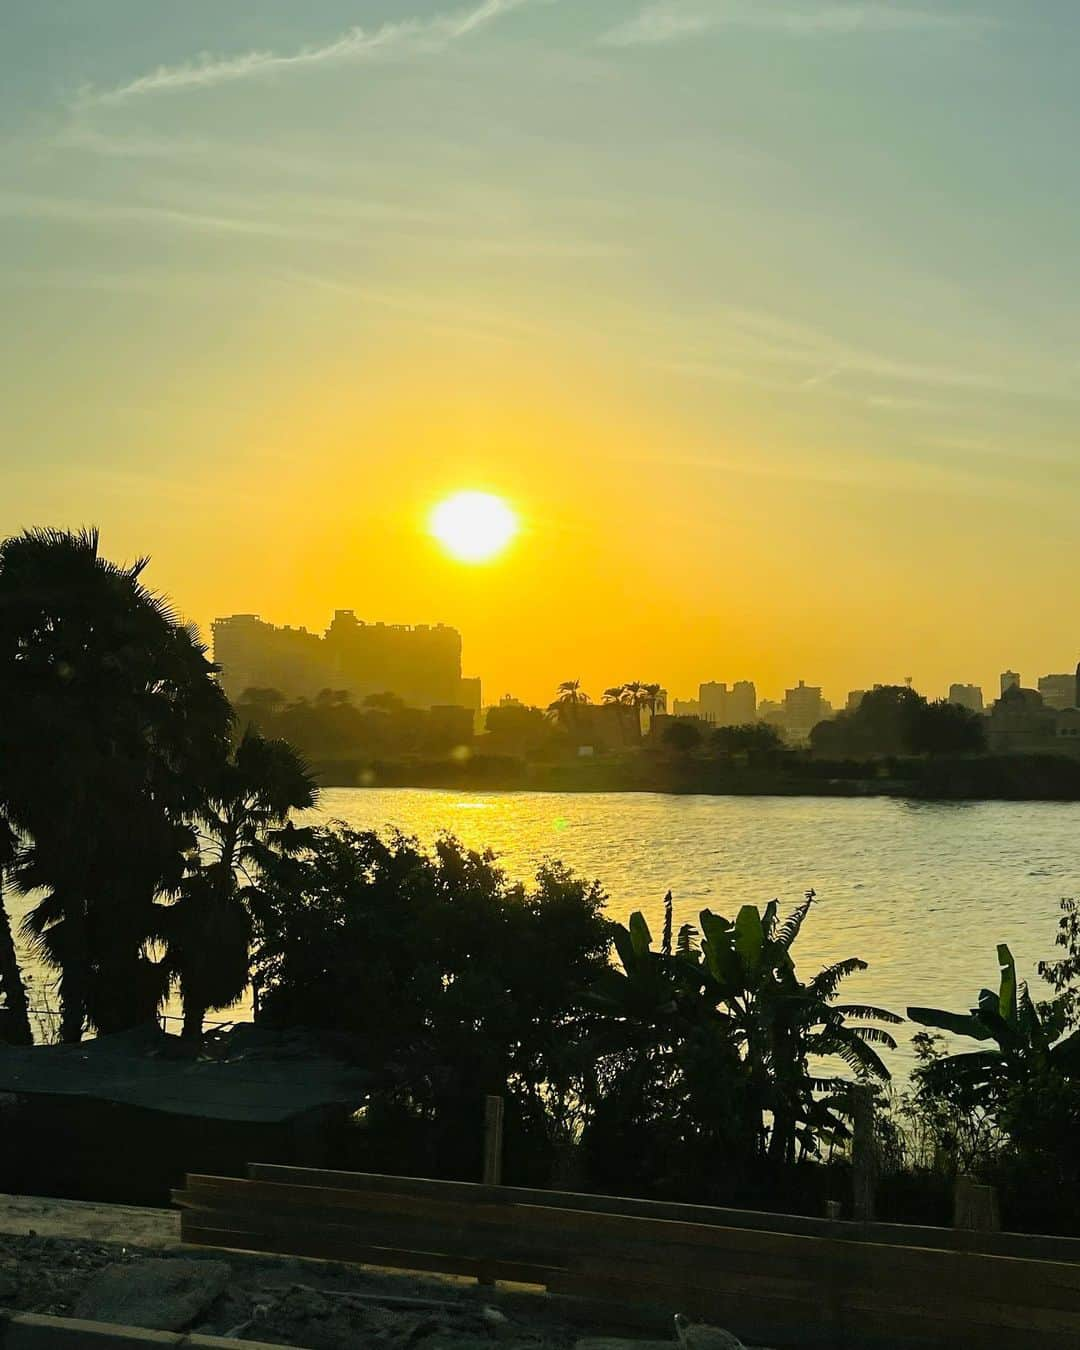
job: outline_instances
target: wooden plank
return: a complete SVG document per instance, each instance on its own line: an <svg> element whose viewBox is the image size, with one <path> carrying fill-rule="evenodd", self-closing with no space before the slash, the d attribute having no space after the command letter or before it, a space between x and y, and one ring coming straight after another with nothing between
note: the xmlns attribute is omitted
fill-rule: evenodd
<svg viewBox="0 0 1080 1350"><path fill-rule="evenodd" d="M821 1239L793 1235L584 1211L575 1211L535 1205L466 1205L459 1202L443 1202L408 1196L377 1195L368 1197L357 1191L205 1177L192 1175L182 1196L204 1197L218 1194L235 1196L255 1210L268 1205L277 1208L291 1203L324 1205L329 1209L416 1216L455 1222L475 1221L491 1225L578 1236L584 1234L659 1243L683 1243L727 1249L758 1251L764 1257L812 1249Z"/></svg>
<svg viewBox="0 0 1080 1350"><path fill-rule="evenodd" d="M239 1223L234 1227L222 1223L221 1216L192 1211L192 1221L182 1229L182 1240L193 1244L304 1256L400 1269L423 1270L476 1277L490 1272L495 1279L543 1286L552 1273L552 1268L511 1260L478 1258L473 1255L414 1247L398 1248L386 1244L358 1240L354 1234L336 1229L333 1225L287 1224L268 1233L264 1230L253 1231Z"/></svg>
<svg viewBox="0 0 1080 1350"><path fill-rule="evenodd" d="M366 1197L361 1193L235 1180L191 1177L188 1191L177 1195L178 1203L207 1205L216 1196L231 1196L228 1203L255 1212L335 1212L338 1217L381 1214L399 1224L405 1219L422 1220L475 1236L485 1234L495 1248L499 1231L533 1235L541 1245L545 1236L567 1252L618 1242L626 1248L647 1246L652 1261L687 1261L686 1253L671 1254L676 1246L693 1246L761 1256L772 1261L788 1259L820 1265L827 1255L820 1239L601 1214L528 1206L467 1205L385 1195ZM960 1284L993 1280L997 1288L1014 1288L1024 1302L1039 1283L1037 1272L1023 1269L1028 1263L1009 1258L911 1248L895 1249L833 1240L828 1261L844 1263L846 1280L877 1280L885 1285L925 1278L933 1282L943 1277ZM1066 1291L1080 1289L1080 1268L1058 1263L1053 1284L1069 1302Z"/></svg>
<svg viewBox="0 0 1080 1350"><path fill-rule="evenodd" d="M944 1227L841 1221L813 1217L603 1195L506 1187L489 1188L476 1183L254 1163L247 1166L250 1178L382 1193L441 1196L480 1200L493 1204L534 1204L585 1211L622 1214L827 1238L841 1236L866 1243L907 1245L957 1251L975 1250L984 1254L1080 1263L1080 1239L1053 1235L985 1232L972 1236Z"/></svg>

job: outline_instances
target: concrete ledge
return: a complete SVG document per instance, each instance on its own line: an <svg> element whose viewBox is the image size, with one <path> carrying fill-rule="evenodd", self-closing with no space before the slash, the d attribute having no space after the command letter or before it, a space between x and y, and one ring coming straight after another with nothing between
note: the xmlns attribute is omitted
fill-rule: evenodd
<svg viewBox="0 0 1080 1350"><path fill-rule="evenodd" d="M189 1350L275 1350L293 1350L286 1346L205 1335L161 1331L75 1319L23 1313L0 1318L0 1347L4 1350L111 1350L136 1350L140 1347L150 1350L155 1347L185 1347Z"/></svg>

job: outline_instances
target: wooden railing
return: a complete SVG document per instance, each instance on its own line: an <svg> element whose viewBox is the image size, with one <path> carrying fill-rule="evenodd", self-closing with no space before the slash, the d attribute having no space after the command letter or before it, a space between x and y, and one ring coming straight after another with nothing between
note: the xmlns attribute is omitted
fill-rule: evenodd
<svg viewBox="0 0 1080 1350"><path fill-rule="evenodd" d="M1080 1344L1080 1240L839 1221L621 1198L254 1164L246 1180L192 1176L173 1199L183 1208L181 1238L195 1244L298 1255L541 1285L551 1292L627 1305L646 1305L709 1320L745 1338L780 1346L907 1346L954 1350L1075 1350Z"/></svg>

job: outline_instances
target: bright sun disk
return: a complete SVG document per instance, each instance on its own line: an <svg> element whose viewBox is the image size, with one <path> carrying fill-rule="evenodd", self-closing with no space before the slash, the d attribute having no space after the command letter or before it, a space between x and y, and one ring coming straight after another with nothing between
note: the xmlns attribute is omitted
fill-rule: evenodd
<svg viewBox="0 0 1080 1350"><path fill-rule="evenodd" d="M506 502L492 494L475 491L462 491L444 500L435 507L430 517L430 532L451 556L464 562L484 562L502 552L518 532L519 526L516 515Z"/></svg>

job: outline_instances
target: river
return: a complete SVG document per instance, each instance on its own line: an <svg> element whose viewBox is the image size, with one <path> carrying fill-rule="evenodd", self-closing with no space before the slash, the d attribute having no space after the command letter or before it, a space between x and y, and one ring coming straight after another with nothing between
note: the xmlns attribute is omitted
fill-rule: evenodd
<svg viewBox="0 0 1080 1350"><path fill-rule="evenodd" d="M603 882L611 916L621 921L641 908L659 940L664 892L673 890L675 923L695 922L704 906L730 916L744 903L761 904L776 896L786 910L812 886L819 898L795 949L798 969L805 977L825 964L852 955L865 959L870 969L845 983L845 1000L877 1003L901 1013L912 1002L961 1010L972 1004L980 987L997 985L996 943L1006 941L1037 998L1048 988L1036 977L1035 962L1053 952L1059 898L1080 889L1080 803L925 803L883 798L714 797L631 793L483 793L414 789L340 789L327 789L308 820L340 820L356 828L398 827L428 843L441 831L451 831L470 847L493 847L511 876L528 880L544 857L561 858L578 873ZM908 1028L901 1028L901 1050L891 1059L901 1078L909 1067ZM43 996L43 975L34 971L35 998Z"/></svg>
<svg viewBox="0 0 1080 1350"><path fill-rule="evenodd" d="M739 905L779 899L783 911L812 887L819 897L793 952L804 978L824 965L849 956L862 957L870 968L845 982L844 1000L876 1003L901 1013L910 1003L966 1010L983 986L997 987L996 943L1006 941L1037 999L1050 992L1036 974L1036 962L1053 953L1059 899L1080 891L1080 803L1000 802L945 804L874 798L676 796L650 793L479 793L416 789L328 789L311 815L361 828L396 826L428 842L445 829L471 847L493 847L511 876L527 880L544 857L560 858L580 874L603 882L611 916L621 921L640 908L659 941L665 890L672 889L675 924L695 922L702 907L733 917ZM901 1077L910 1066L909 1028L900 1028L901 1050L891 1058Z"/></svg>

